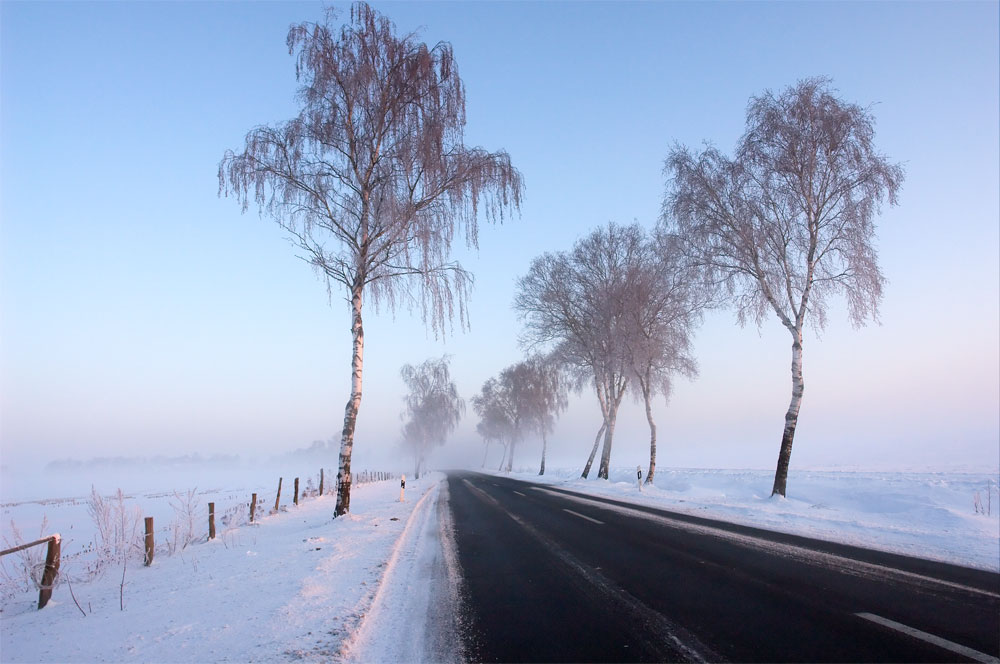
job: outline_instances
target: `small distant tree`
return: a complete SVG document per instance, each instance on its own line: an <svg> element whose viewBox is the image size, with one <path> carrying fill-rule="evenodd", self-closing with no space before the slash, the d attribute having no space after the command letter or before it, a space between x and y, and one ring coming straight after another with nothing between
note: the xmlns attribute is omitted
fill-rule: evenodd
<svg viewBox="0 0 1000 664"><path fill-rule="evenodd" d="M544 475L547 449L547 437L554 430L555 422L559 415L568 406L568 387L557 362L554 357L533 355L518 365L524 367L517 377L525 383L519 392L524 401L523 408L526 412L527 428L539 434L542 439L542 451L539 475Z"/></svg>
<svg viewBox="0 0 1000 664"><path fill-rule="evenodd" d="M218 170L220 194L235 195L245 212L252 202L275 220L331 289L345 288L352 318L351 392L345 410L341 440L335 517L349 512L354 434L362 393L364 337L362 315L366 297L377 307L417 306L437 334L456 316L465 324L465 305L472 276L449 257L454 234L463 232L468 245L477 246L478 214L483 210L489 220L498 220L521 204L522 180L506 153L467 147L463 142L465 94L450 44L442 42L430 48L413 34L397 37L393 23L366 4L358 3L352 6L349 21L338 29L335 10L327 9L325 22L293 24L286 39L290 53L295 53L301 111L289 122L251 129L241 152L226 151Z"/></svg>
<svg viewBox="0 0 1000 664"><path fill-rule="evenodd" d="M506 438L507 473L514 469L514 453L517 448L517 444L523 440L525 435L532 425L532 415L529 397L530 384L527 365L521 362L505 368L497 378L493 397L495 404L509 424L509 434Z"/></svg>
<svg viewBox="0 0 1000 664"><path fill-rule="evenodd" d="M516 434L514 415L510 407L510 401L498 379L494 377L487 380L483 385L479 393L472 398L473 409L481 420L477 425L477 431L483 438L488 450L489 442L494 441L500 443L504 450L498 470L502 470L503 466L507 459L509 447ZM485 467L485 454L483 463Z"/></svg>
<svg viewBox="0 0 1000 664"><path fill-rule="evenodd" d="M667 232L682 240L685 251L706 276L736 307L740 324L751 318L760 326L770 310L792 336L792 396L786 414L772 493L785 496L792 445L804 389L802 366L803 332L807 318L818 330L825 326L830 299L839 294L846 298L850 321L858 327L869 318L876 319L885 281L877 262L874 219L884 199L894 205L904 177L902 166L890 163L874 146L874 118L868 110L835 97L829 78L805 79L777 94L769 91L751 99L747 109L746 130L732 159L710 146L697 155L680 145L669 152L664 169L669 181L664 201L662 222Z"/></svg>
<svg viewBox="0 0 1000 664"><path fill-rule="evenodd" d="M415 479L419 479L421 470L432 447L436 445L443 445L449 435L454 431L465 412L465 402L458 394L456 385L450 376L448 355L437 359L429 359L420 365L403 365L400 374L408 389L405 399L403 438L413 451L415 460Z"/></svg>

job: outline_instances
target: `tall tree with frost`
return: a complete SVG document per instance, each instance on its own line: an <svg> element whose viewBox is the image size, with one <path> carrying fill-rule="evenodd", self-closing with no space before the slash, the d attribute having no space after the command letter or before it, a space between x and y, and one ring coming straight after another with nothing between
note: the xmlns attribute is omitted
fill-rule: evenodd
<svg viewBox="0 0 1000 664"><path fill-rule="evenodd" d="M493 222L519 207L523 185L507 153L464 146L465 94L450 44L442 42L430 48L411 34L397 37L393 23L364 3L352 5L349 22L337 28L335 10L327 9L325 22L292 25L287 38L289 53L295 53L301 110L295 118L275 126L259 126L248 132L242 152L226 151L218 170L220 194L234 195L246 211L252 201L282 227L307 262L325 279L330 293L336 284L345 289L351 313L352 351L350 396L346 406L341 440L335 517L349 512L354 432L361 401L364 340L362 313L366 297L377 307L417 306L436 334L457 314L462 325L472 276L449 257L455 233L462 233L468 245L476 247L479 211Z"/></svg>
<svg viewBox="0 0 1000 664"><path fill-rule="evenodd" d="M675 238L656 232L649 240L641 259L636 262L636 275L626 296L629 302L625 310L628 333L625 337L626 349L633 375L633 394L642 399L650 432L650 459L645 483L652 484L655 476L657 447L657 429L652 410L652 399L657 393L669 401L673 377L678 374L694 378L697 374L697 365L691 354L691 338L707 301L706 294L681 254Z"/></svg>
<svg viewBox="0 0 1000 664"><path fill-rule="evenodd" d="M592 376L603 419L603 445L598 476L607 480L617 414L632 374L625 338L630 332L627 309L631 301L628 295L638 275L638 266L644 251L644 234L641 226L609 224L578 241L570 252L547 253L535 259L526 275L519 279L514 305L526 325L522 340L529 348L551 346L559 362L566 366L587 370ZM583 476L589 472L589 461Z"/></svg>
<svg viewBox="0 0 1000 664"><path fill-rule="evenodd" d="M465 412L465 403L458 393L456 385L450 375L448 355L437 359L429 359L417 366L406 364L401 369L400 375L408 389L405 399L403 439L413 450L415 462L414 478L419 479L421 469L433 445L441 445L455 429Z"/></svg>
<svg viewBox="0 0 1000 664"><path fill-rule="evenodd" d="M772 493L785 496L792 445L804 388L802 364L804 326L807 318L817 330L825 326L830 298L845 295L850 320L857 328L870 317L876 320L885 280L878 266L874 219L885 199L894 206L904 177L903 169L878 152L874 145L874 118L868 110L835 97L829 78L807 79L776 94L769 91L751 99L747 109L747 128L731 160L712 146L697 155L678 145L667 157L664 170L669 180L661 218L666 230L684 241L685 249L708 278L733 300L741 325L752 317L759 326L770 310L792 336L792 396L786 414Z"/></svg>

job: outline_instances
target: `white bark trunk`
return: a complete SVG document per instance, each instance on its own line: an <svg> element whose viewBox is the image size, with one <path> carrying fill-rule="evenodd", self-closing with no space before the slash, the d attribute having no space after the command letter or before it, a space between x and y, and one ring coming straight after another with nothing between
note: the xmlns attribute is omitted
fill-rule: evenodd
<svg viewBox="0 0 1000 664"><path fill-rule="evenodd" d="M595 381L595 388L602 414L602 425L595 438L594 444L582 474L582 478L587 479L598 449L600 441L607 427L607 407L602 388L600 387L600 383Z"/></svg>
<svg viewBox="0 0 1000 664"><path fill-rule="evenodd" d="M614 432L618 410L620 406L625 389L625 384L619 385L612 385L608 391L608 411L607 422L598 477L605 479L609 479L610 458L612 449ZM613 393L617 390L617 394Z"/></svg>
<svg viewBox="0 0 1000 664"><path fill-rule="evenodd" d="M545 471L545 460L547 448L547 440L544 428L542 430L543 448L541 461L541 465L539 475L544 475Z"/></svg>
<svg viewBox="0 0 1000 664"><path fill-rule="evenodd" d="M351 483L351 463L356 423L362 396L362 386L364 335L362 321L362 286L356 285L352 290L352 329L353 345L351 394L346 406L339 461L337 500L335 510L335 517L344 515L350 511Z"/></svg>
<svg viewBox="0 0 1000 664"><path fill-rule="evenodd" d="M772 492L772 495L778 494L784 497L786 494L787 478L793 441L802 398L804 391L804 386L802 366L802 336L801 325L792 331L793 338L791 371L792 375L792 394L789 406L785 418L785 423Z"/></svg>
<svg viewBox="0 0 1000 664"><path fill-rule="evenodd" d="M646 415L650 430L650 461L648 470L645 481L646 484L652 484L655 472L656 462L656 425L653 419L651 404L651 392L648 381L642 387L643 394L645 405Z"/></svg>

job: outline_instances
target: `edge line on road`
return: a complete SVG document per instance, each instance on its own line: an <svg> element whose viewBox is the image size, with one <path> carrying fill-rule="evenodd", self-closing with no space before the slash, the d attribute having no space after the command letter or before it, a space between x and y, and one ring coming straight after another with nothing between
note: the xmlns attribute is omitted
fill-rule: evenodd
<svg viewBox="0 0 1000 664"><path fill-rule="evenodd" d="M942 648L949 651L985 664L997 664L1000 659L926 632L871 613L859 612L854 614L861 618Z"/></svg>
<svg viewBox="0 0 1000 664"><path fill-rule="evenodd" d="M769 549L777 553L810 562L843 568L846 573L864 573L893 577L911 582L929 583L952 588L968 593L1000 599L1000 594L984 589L901 569L849 557L841 554L809 548L801 545L781 542L756 535L736 532L717 525L709 525L691 522L664 514L659 514L643 510L641 505L628 505L612 502L603 497L590 496L569 491L559 490L554 491L544 487L530 487L534 490L609 511L629 514L635 517L659 521L671 527L723 538L757 548Z"/></svg>
<svg viewBox="0 0 1000 664"><path fill-rule="evenodd" d="M565 508L561 511L563 511L578 517L597 524L604 525L604 522Z"/></svg>
<svg viewBox="0 0 1000 664"><path fill-rule="evenodd" d="M512 492L522 497L526 497L526 494L520 492L515 490L515 491Z"/></svg>

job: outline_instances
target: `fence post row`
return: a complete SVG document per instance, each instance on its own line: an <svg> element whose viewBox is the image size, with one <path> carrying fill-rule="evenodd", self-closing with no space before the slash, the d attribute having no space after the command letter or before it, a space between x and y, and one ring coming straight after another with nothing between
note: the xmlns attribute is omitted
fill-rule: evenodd
<svg viewBox="0 0 1000 664"><path fill-rule="evenodd" d="M21 551L33 546L48 543L43 574L40 585L38 609L44 608L50 599L59 572L61 559L61 538L58 533L38 540L0 551L0 557ZM144 517L145 530L144 545L144 566L152 565L155 551L154 530L154 517ZM216 538L215 517L215 502L209 502L209 540ZM379 471L371 472L365 471L362 477L370 481L379 481L391 478L391 474ZM251 499L249 521L254 522L258 494L253 493ZM324 495L325 472L321 467L320 472L319 495ZM299 490L299 478L295 478L295 487L294 502L298 506ZM275 504L275 512L279 507L282 478L279 478L278 493ZM401 489L405 486L405 475L403 478Z"/></svg>

